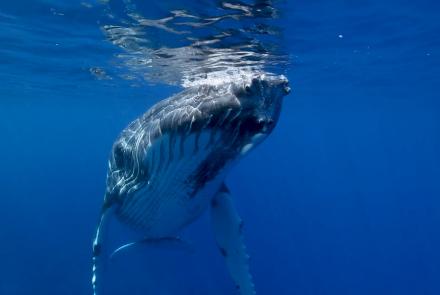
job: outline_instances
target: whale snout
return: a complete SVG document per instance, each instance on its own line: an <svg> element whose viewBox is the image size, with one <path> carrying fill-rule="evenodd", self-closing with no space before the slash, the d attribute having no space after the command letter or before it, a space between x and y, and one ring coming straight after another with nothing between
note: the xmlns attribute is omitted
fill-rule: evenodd
<svg viewBox="0 0 440 295"><path fill-rule="evenodd" d="M285 96L291 92L291 88L290 88L288 79L282 75L278 76L260 75L262 76L255 77L251 80L250 84L245 86L245 90L247 94L259 94L267 96Z"/></svg>
<svg viewBox="0 0 440 295"><path fill-rule="evenodd" d="M279 93L280 91L282 95L286 95L290 93L291 91L291 89L289 85L289 82L286 77L282 76L278 76L280 77L277 77L272 80L268 80L269 87L273 89L279 90Z"/></svg>

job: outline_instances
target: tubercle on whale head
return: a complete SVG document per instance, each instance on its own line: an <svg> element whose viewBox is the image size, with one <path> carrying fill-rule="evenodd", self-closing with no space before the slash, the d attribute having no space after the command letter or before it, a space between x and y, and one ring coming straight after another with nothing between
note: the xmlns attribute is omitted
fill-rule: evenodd
<svg viewBox="0 0 440 295"><path fill-rule="evenodd" d="M287 78L283 76L263 75L265 74L253 77L250 81L237 82L234 85L233 93L240 103L243 114L243 126L250 135L259 134L265 134L267 135L272 132L278 121L281 110L283 97L290 93L290 89Z"/></svg>
<svg viewBox="0 0 440 295"><path fill-rule="evenodd" d="M252 77L248 79L244 79L240 82L236 82L236 88L235 90L237 95L243 94L243 90L249 94L259 94L264 95L273 94L271 95L277 94L283 96L289 94L291 90L289 86L289 82L287 78L283 75L264 74L260 74Z"/></svg>

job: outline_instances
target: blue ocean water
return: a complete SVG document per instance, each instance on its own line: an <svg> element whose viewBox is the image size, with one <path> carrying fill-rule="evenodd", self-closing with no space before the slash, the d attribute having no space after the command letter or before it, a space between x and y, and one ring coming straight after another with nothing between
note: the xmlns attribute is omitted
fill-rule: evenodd
<svg viewBox="0 0 440 295"><path fill-rule="evenodd" d="M233 170L227 181L245 225L245 239L251 259L250 264L258 294L440 294L440 104L439 100L440 54L440 35L439 4L435 1L274 1L273 6L279 10L272 26L283 32L274 51L290 61L263 60L289 77L292 92L285 100L280 122L272 135ZM132 28L133 12L151 20L169 16L172 10L199 11L205 21L216 14L219 1L136 1L69 1L37 0L33 1L1 1L0 6L0 127L1 140L0 273L0 294L91 294L91 244L105 188L107 160L112 143L122 129L155 102L179 91L184 69L197 67L181 65L189 59L172 59L174 68L183 72L162 70L161 58L154 60L152 69L145 48L171 47L181 40L156 25L150 36L141 28ZM234 294L234 288L210 231L208 216L204 216L184 232L196 250L192 254L168 249L136 248L108 263L102 280L108 294ZM223 22L198 32L200 39L223 30ZM217 48L226 49L243 44L245 36L227 30L237 39ZM232 18L227 28L254 20ZM125 28L109 36L109 25ZM259 36L263 45L273 37L269 32L266 40ZM161 50L156 56L167 58Z"/></svg>

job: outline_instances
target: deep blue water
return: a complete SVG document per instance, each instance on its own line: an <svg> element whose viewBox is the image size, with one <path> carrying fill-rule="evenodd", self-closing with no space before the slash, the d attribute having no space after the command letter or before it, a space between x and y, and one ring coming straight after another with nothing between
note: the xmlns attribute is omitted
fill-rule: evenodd
<svg viewBox="0 0 440 295"><path fill-rule="evenodd" d="M277 24L284 29L282 48L292 60L285 70L293 91L285 100L281 119L274 133L234 169L227 180L245 224L245 237L258 294L422 294L431 295L440 294L440 106L439 98L440 72L440 35L439 4L435 1L289 1L282 4L283 9ZM41 1L1 1L0 6L0 188L0 294L91 294L91 243L104 193L107 159L113 141L122 129L155 102L178 91L178 87L120 78L119 74L131 73L114 57L124 51L106 39L101 27L101 3ZM136 249L120 256L109 264L103 279L108 294L233 294L234 288L210 232L208 216L204 216L184 232L196 249L193 254L166 249Z"/></svg>

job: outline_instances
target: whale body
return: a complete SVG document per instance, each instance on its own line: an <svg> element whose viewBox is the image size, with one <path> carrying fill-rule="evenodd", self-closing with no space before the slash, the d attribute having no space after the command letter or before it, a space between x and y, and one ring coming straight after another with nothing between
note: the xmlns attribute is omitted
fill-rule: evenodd
<svg viewBox="0 0 440 295"><path fill-rule="evenodd" d="M142 233L143 241L156 241L167 240L177 237L180 230L195 220L210 207L213 232L221 253L225 258L231 276L242 295L255 294L254 286L248 269L247 256L241 234L242 223L232 203L229 191L224 181L229 170L238 160L266 138L272 131L278 121L284 96L289 93L288 80L283 76L272 76L261 75L248 79L216 85L203 85L189 88L158 103L124 129L113 145L109 163L105 196L100 218L93 245L93 288L97 295L97 278L98 260L104 240L103 227L107 216L111 211L117 219Z"/></svg>

